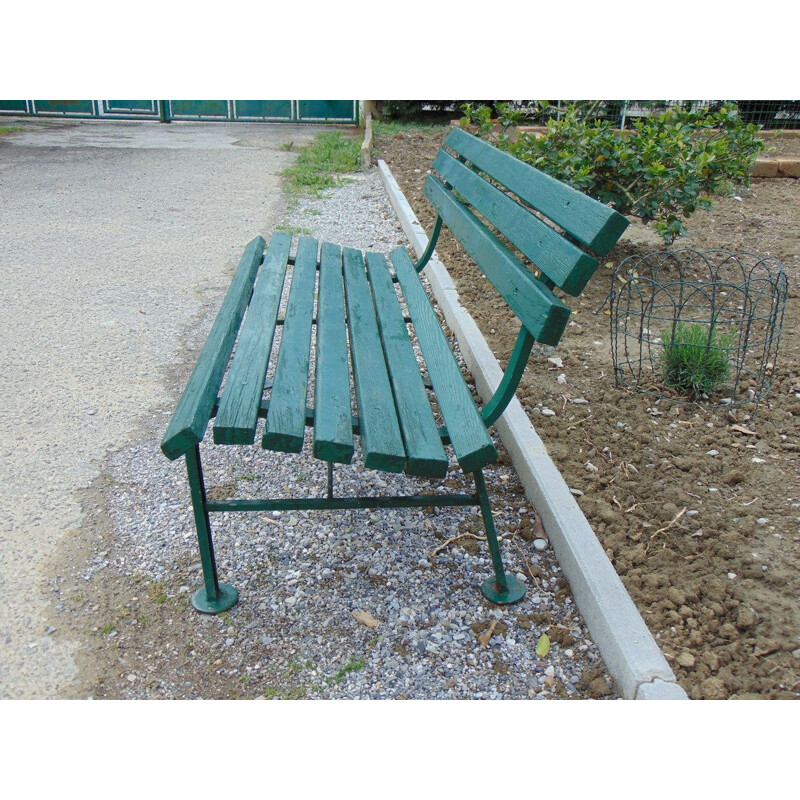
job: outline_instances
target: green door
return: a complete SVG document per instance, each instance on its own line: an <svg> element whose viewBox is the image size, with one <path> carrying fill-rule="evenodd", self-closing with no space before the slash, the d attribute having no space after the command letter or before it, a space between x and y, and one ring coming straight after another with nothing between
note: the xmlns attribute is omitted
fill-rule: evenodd
<svg viewBox="0 0 800 800"><path fill-rule="evenodd" d="M158 104L158 100L102 100L102 110L103 116L111 116L118 115L127 117L132 116L153 117L157 117L159 113Z"/></svg>
<svg viewBox="0 0 800 800"><path fill-rule="evenodd" d="M352 100L298 100L297 105L297 121L321 121L358 122L358 113L357 102Z"/></svg>
<svg viewBox="0 0 800 800"><path fill-rule="evenodd" d="M292 106L292 101L288 100L235 100L234 105L234 118L242 120L283 120L288 121L293 119Z"/></svg>
<svg viewBox="0 0 800 800"><path fill-rule="evenodd" d="M170 117L174 119L226 119L230 118L229 100L169 100Z"/></svg>
<svg viewBox="0 0 800 800"><path fill-rule="evenodd" d="M44 114L60 114L66 116L95 116L97 113L97 108L96 101L90 100L35 100L31 102L33 106L32 112L35 114L39 113Z"/></svg>

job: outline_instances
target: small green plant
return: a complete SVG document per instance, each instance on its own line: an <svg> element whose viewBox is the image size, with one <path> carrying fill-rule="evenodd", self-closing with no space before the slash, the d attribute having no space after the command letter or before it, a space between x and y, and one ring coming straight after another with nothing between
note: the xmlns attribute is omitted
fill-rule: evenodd
<svg viewBox="0 0 800 800"><path fill-rule="evenodd" d="M281 223L276 226L275 230L293 235L297 234L310 236L314 232L309 228Z"/></svg>
<svg viewBox="0 0 800 800"><path fill-rule="evenodd" d="M336 674L334 680L339 683L345 676L351 672L360 670L365 667L365 662L362 660L352 660Z"/></svg>
<svg viewBox="0 0 800 800"><path fill-rule="evenodd" d="M288 187L290 191L303 195L319 195L323 190L338 187L342 182L339 176L344 173L358 171L360 164L360 141L336 131L318 134L312 143L301 149L293 166L284 171L284 175L289 179Z"/></svg>
<svg viewBox="0 0 800 800"><path fill-rule="evenodd" d="M660 362L665 384L681 393L697 400L704 395L709 397L719 390L729 376L731 367L729 356L729 351L736 337L735 333L724 334L715 329L715 325L705 326L696 323L688 325L678 320L673 330L663 334L663 351Z"/></svg>

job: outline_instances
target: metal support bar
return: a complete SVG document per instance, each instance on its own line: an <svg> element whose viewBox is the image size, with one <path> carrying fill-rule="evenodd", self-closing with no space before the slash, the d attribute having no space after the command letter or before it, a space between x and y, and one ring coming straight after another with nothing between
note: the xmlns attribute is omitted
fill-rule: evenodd
<svg viewBox="0 0 800 800"><path fill-rule="evenodd" d="M209 517L209 505L207 500L201 465L199 447L198 445L186 452L186 463L204 579L204 586L196 592L191 601L195 608L204 613L218 613L232 607L238 601L238 593L236 589L226 584L219 584Z"/></svg>
<svg viewBox="0 0 800 800"><path fill-rule="evenodd" d="M482 592L485 597L492 602L500 604L510 604L518 601L524 597L526 590L524 585L513 576L507 576L504 569L488 494L482 471L478 470L473 474L485 529L491 558L495 575L494 579L490 578L481 585Z"/></svg>
<svg viewBox="0 0 800 800"><path fill-rule="evenodd" d="M414 267L418 273L423 270L432 256L437 242L441 232L443 221L441 217L437 215L428 243L425 250Z"/></svg>
<svg viewBox="0 0 800 800"><path fill-rule="evenodd" d="M410 508L472 506L480 505L479 496L470 494L433 494L429 495L397 496L361 496L357 497L260 499L213 501L207 503L207 511L212 512L288 511L295 510L331 510L389 508Z"/></svg>
<svg viewBox="0 0 800 800"><path fill-rule="evenodd" d="M533 336L523 326L520 331L513 351L503 375L502 379L495 392L482 410L482 417L487 428L493 425L502 414L515 393L524 372L534 341Z"/></svg>

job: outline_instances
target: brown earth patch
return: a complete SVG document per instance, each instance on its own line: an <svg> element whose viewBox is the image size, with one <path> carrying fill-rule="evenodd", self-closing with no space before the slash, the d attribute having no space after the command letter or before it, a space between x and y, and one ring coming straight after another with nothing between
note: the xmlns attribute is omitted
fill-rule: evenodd
<svg viewBox="0 0 800 800"><path fill-rule="evenodd" d="M793 179L755 180L749 188L738 187L735 197L715 199L713 209L688 219L689 236L673 245L704 250L717 248L774 256L783 262L789 278L789 294L771 392L752 420L746 406L737 410L736 422L756 432L756 437L734 429L723 413L698 407L674 405L615 386L611 359L609 317L601 311L610 289L612 267L602 265L581 298L569 301L574 315L556 353L564 365L557 369L544 353L534 354L517 394L569 486L584 493L578 502L686 692L694 699L743 698L797 698L800 694L800 620L798 554L800 547L800 399L800 182ZM502 364L507 361L517 334L517 322L447 231L436 249L456 282L463 305L470 311ZM430 230L435 214L421 192L425 175L447 129L434 133L411 129L393 136L377 137L376 145L426 230ZM663 249L659 239L635 223L630 233L607 258L611 265L628 256ZM785 139L779 149L793 151L798 140ZM544 406L556 412L553 417L540 414ZM580 405L569 402L579 397L589 402Z"/></svg>

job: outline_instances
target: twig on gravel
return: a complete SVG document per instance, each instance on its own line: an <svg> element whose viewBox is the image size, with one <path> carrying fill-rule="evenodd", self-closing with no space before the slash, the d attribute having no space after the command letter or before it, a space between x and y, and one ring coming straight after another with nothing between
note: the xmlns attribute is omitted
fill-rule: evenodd
<svg viewBox="0 0 800 800"><path fill-rule="evenodd" d="M499 621L498 619L494 619L486 633L478 636L478 640L484 647L488 647L491 638L497 626Z"/></svg>
<svg viewBox="0 0 800 800"><path fill-rule="evenodd" d="M531 579L538 589L542 590L542 585L532 571L532 567L524 552L515 537L509 537L510 541L512 541L523 561Z"/></svg>
<svg viewBox="0 0 800 800"><path fill-rule="evenodd" d="M472 538L481 541L486 541L486 537L477 535L467 532L450 538L437 547L429 554L429 558L433 558L446 547L458 540L464 538Z"/></svg>

